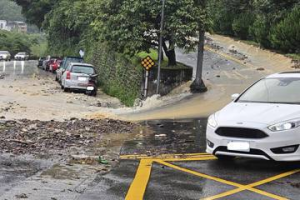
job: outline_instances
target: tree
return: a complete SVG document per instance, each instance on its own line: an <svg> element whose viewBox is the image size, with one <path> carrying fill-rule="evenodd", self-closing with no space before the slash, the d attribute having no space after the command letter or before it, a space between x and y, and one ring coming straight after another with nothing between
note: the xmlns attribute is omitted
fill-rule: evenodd
<svg viewBox="0 0 300 200"><path fill-rule="evenodd" d="M53 7L60 1L58 0L12 0L14 1L19 5L22 7L22 12L23 14L26 18L27 22L37 25L40 29L41 28L44 21L44 18L46 14L50 12Z"/></svg>
<svg viewBox="0 0 300 200"><path fill-rule="evenodd" d="M0 19L4 20L15 21L20 21L24 20L24 18L21 13L21 7L19 7L16 3L12 2L9 0L0 0Z"/></svg>
<svg viewBox="0 0 300 200"><path fill-rule="evenodd" d="M201 21L198 21L198 32L199 36L198 45L198 53L197 64L196 77L190 88L192 93L197 93L206 92L207 88L204 83L202 79L203 64L204 58L204 53L205 35L205 31L209 29L208 17L207 10L207 5L205 0L196 0L195 3L200 11L202 12L201 16L203 17Z"/></svg>
<svg viewBox="0 0 300 200"><path fill-rule="evenodd" d="M101 5L100 13L93 23L93 27L99 34L100 41L107 42L120 52L126 53L133 55L140 51L148 51L152 48L158 46L158 41L160 22L161 4L160 0L129 1L127 0L109 0L105 1L98 1ZM201 13L193 0L183 0L181 1L166 1L165 16L165 26L163 34L163 49L169 61L169 65L176 65L175 46L189 50L193 49L198 43L190 39L197 36L198 22L203 20Z"/></svg>
<svg viewBox="0 0 300 200"><path fill-rule="evenodd" d="M300 5L299 5L292 10L284 20L280 21L277 25L272 28L270 35L270 39L274 49L280 49L286 52L294 52L299 53L300 51L300 25L299 21L300 17Z"/></svg>

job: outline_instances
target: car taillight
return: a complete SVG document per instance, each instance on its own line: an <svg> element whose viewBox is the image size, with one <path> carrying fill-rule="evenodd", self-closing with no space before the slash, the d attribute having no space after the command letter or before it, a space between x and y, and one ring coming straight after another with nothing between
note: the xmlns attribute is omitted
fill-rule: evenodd
<svg viewBox="0 0 300 200"><path fill-rule="evenodd" d="M69 71L65 72L68 73L66 75L66 79L71 79L71 72Z"/></svg>

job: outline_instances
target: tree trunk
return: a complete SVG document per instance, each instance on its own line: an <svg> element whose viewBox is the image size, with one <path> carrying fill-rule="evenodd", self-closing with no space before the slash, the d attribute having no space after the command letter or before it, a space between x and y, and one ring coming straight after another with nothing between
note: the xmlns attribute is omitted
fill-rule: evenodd
<svg viewBox="0 0 300 200"><path fill-rule="evenodd" d="M202 79L203 62L204 54L204 43L205 37L204 39L205 33L205 31L203 30L199 30L199 35L198 52L197 69L196 74L196 78L194 82L192 83L191 88L191 92L195 93L206 92L207 90L207 89Z"/></svg>
<svg viewBox="0 0 300 200"><path fill-rule="evenodd" d="M175 48L173 48L169 49L166 44L164 40L163 44L163 48L166 55L168 59L168 66L173 66L177 65L176 57ZM175 46L172 44L170 44L170 46ZM171 40L170 43L172 43Z"/></svg>

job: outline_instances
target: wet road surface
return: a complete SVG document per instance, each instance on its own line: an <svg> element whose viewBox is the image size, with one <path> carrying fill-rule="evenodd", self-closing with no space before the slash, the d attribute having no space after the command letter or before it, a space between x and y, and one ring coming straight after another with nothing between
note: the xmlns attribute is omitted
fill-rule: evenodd
<svg viewBox="0 0 300 200"><path fill-rule="evenodd" d="M171 200L208 199L248 200L251 199L287 199L298 200L300 195L300 162L281 163L277 162L242 158L238 158L228 162L221 161L211 158L200 160L188 160L166 161L156 160L155 156L163 154L168 154L173 155L179 153L198 153L205 152L205 130L206 118L201 119L150 121L144 123L149 126L154 130L153 134L143 140L130 141L123 146L121 154L143 154L155 159L141 168L142 162L149 162L149 159L127 159L121 160L120 165L110 173L98 179L93 187L83 195L83 199L126 199L140 199L134 198L128 194L134 190L134 195L142 191L143 184L146 180L145 190L143 194L145 199L166 200L173 199ZM155 135L166 134L166 137L157 138ZM150 170L149 174L145 173L150 166ZM137 182L138 188L132 188Z"/></svg>
<svg viewBox="0 0 300 200"><path fill-rule="evenodd" d="M6 79L25 78L27 78L35 74L42 74L46 75L48 73L44 71L37 68L37 61L0 61L0 75L4 75Z"/></svg>

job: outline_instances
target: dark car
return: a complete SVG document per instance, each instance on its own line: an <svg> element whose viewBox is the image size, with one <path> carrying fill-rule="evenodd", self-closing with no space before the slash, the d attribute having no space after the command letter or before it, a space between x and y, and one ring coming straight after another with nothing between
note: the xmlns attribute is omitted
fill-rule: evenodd
<svg viewBox="0 0 300 200"><path fill-rule="evenodd" d="M44 57L40 57L38 61L38 65L36 66L41 67L43 66L43 61L47 59Z"/></svg>
<svg viewBox="0 0 300 200"><path fill-rule="evenodd" d="M79 57L67 56L69 57L65 57L61 63L59 67L56 71L56 78L55 78L60 84L61 82L61 78L63 74L66 70L70 63L82 63L84 62L83 58Z"/></svg>

